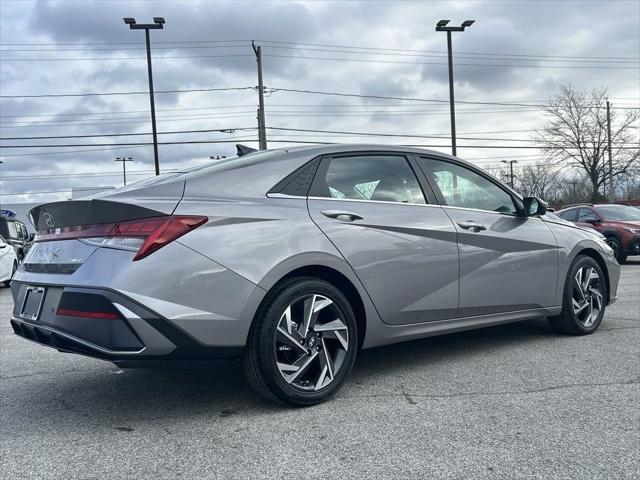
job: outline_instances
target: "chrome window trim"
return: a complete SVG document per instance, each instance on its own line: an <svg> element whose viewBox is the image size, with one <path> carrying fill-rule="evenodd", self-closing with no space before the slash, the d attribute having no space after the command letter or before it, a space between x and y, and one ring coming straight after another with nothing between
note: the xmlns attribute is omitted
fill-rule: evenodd
<svg viewBox="0 0 640 480"><path fill-rule="evenodd" d="M275 193L267 193L266 196L268 198L277 198L296 199L305 199L308 197L302 196L285 194L277 192Z"/></svg>
<svg viewBox="0 0 640 480"><path fill-rule="evenodd" d="M440 208L442 206L438 204L420 203L407 203L403 202L381 201L376 200L356 199L338 198L328 197L324 197L310 196L306 198L309 200L317 200L340 201L348 202L371 203L382 204L401 205L405 205L427 207L436 207Z"/></svg>

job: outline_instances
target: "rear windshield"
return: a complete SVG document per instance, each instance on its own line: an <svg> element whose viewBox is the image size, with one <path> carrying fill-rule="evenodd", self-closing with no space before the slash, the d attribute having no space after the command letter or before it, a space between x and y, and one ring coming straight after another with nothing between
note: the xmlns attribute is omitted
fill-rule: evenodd
<svg viewBox="0 0 640 480"><path fill-rule="evenodd" d="M236 156L230 157L217 161L212 162L207 164L179 170L178 172L173 172L179 175L186 174L204 172L231 170L244 167L279 157L288 152L285 150L270 150L268 151L251 153L240 157Z"/></svg>
<svg viewBox="0 0 640 480"><path fill-rule="evenodd" d="M598 212L605 220L614 221L640 221L640 210L629 206L621 205L615 206L614 204L609 206L600 206L596 208Z"/></svg>

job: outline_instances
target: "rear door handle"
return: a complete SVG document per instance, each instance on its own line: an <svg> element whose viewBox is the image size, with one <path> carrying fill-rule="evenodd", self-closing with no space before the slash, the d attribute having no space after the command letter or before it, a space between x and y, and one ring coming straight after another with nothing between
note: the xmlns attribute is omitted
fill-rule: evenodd
<svg viewBox="0 0 640 480"><path fill-rule="evenodd" d="M475 222L470 220L471 221L461 222L457 222L458 226L466 230L469 230L476 233L484 230L488 230L486 226Z"/></svg>
<svg viewBox="0 0 640 480"><path fill-rule="evenodd" d="M325 210L320 212L328 218L333 218L342 221L351 222L357 220L362 220L363 218L362 216L356 213L348 211L340 210Z"/></svg>

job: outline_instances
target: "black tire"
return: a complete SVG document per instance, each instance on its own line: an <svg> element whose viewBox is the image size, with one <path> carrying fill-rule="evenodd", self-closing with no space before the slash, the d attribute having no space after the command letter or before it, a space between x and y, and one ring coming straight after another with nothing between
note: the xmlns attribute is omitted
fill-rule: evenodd
<svg viewBox="0 0 640 480"><path fill-rule="evenodd" d="M265 398L276 403L283 403L295 406L310 406L327 400L342 387L352 368L357 354L358 340L357 323L350 303L338 289L324 280L306 277L298 277L286 280L276 287L267 297L258 312L250 331L242 360L244 374L254 389ZM330 299L341 314L348 331L348 346L340 366L329 384L317 390L304 390L285 380L276 363L276 330L285 309L300 299L313 294L318 294Z"/></svg>
<svg viewBox="0 0 640 480"><path fill-rule="evenodd" d="M15 261L13 264L12 271L10 279L3 282L5 287L7 288L10 286L11 280L17 269L17 265Z"/></svg>
<svg viewBox="0 0 640 480"><path fill-rule="evenodd" d="M613 249L616 260L621 264L625 262L627 258L627 255L623 253L623 248L622 244L618 238L614 236L610 236L606 239L609 246Z"/></svg>
<svg viewBox="0 0 640 480"><path fill-rule="evenodd" d="M574 335L585 335L590 334L597 330L603 319L606 307L607 291L607 284L602 270L599 264L591 257L583 255L578 255L574 260L568 272L564 287L563 298L562 311L560 315L553 317L549 317L548 321L553 330L559 333ZM586 326L578 317L574 311L573 304L574 284L574 280L579 270L586 267L591 267L596 271L600 279L599 285L603 297L602 304L596 320L590 325Z"/></svg>

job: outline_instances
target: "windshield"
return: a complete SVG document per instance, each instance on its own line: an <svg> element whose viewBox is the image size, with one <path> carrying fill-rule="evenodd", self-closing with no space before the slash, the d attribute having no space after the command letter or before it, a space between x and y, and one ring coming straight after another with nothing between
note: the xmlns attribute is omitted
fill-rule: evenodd
<svg viewBox="0 0 640 480"><path fill-rule="evenodd" d="M621 205L612 205L608 206L601 206L596 208L598 212L605 220L614 221L640 221L640 210L629 206Z"/></svg>

